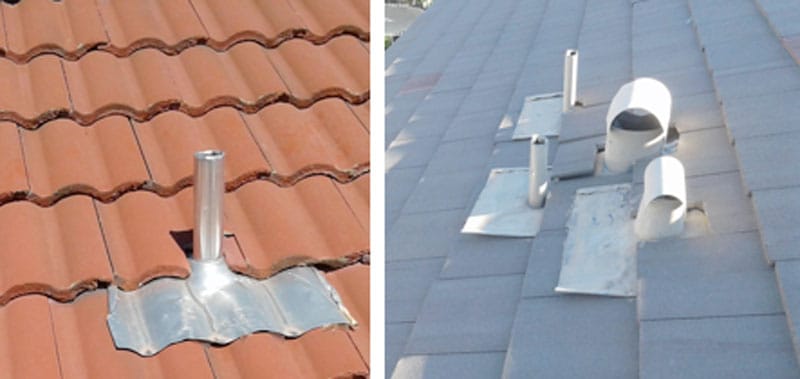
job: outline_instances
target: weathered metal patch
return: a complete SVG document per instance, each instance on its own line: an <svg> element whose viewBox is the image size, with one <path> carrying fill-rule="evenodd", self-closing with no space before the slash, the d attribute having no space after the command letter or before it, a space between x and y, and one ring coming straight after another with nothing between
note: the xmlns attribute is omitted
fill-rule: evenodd
<svg viewBox="0 0 800 379"><path fill-rule="evenodd" d="M135 291L126 292L114 287L109 288L109 314L106 320L117 348L131 350L145 356L153 355L171 344L186 340L199 340L224 344L254 332L265 331L281 334L288 337L297 337L312 329L332 325L354 326L355 322L343 306L337 293L320 272L311 267L295 267L260 281L231 272L223 259L200 262L191 260L192 276L185 280L166 278L156 280Z"/></svg>
<svg viewBox="0 0 800 379"><path fill-rule="evenodd" d="M576 193L571 213L567 224L568 232L564 245L561 271L556 292L617 296L636 296L636 249L637 239L634 233L630 202L631 184L616 184L579 189Z"/></svg>
<svg viewBox="0 0 800 379"><path fill-rule="evenodd" d="M553 93L526 97L512 137L513 140L518 140L529 139L532 135L537 134L541 136L551 137L560 135L563 101L561 93Z"/></svg>
<svg viewBox="0 0 800 379"><path fill-rule="evenodd" d="M531 207L528 202L529 168L522 167L520 168L507 168L493 169L490 174L485 187L480 194L462 230L463 233L518 237L533 237L538 234L542 221L543 209L536 209Z"/></svg>

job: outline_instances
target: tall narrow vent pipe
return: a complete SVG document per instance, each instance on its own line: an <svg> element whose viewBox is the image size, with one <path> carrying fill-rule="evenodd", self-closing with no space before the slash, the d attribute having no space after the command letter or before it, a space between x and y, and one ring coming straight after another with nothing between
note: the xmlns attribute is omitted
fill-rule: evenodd
<svg viewBox="0 0 800 379"><path fill-rule="evenodd" d="M547 138L536 134L531 137L530 153L529 186L528 202L530 206L534 208L541 208L544 204L549 184L549 176L547 170L547 157L548 151Z"/></svg>
<svg viewBox="0 0 800 379"><path fill-rule="evenodd" d="M565 53L563 80L563 106L562 111L565 113L577 104L577 85L578 63L578 50L568 49Z"/></svg>
<svg viewBox="0 0 800 379"><path fill-rule="evenodd" d="M216 260L221 257L221 248L223 233L222 223L223 211L224 179L223 173L224 151L208 150L195 153L194 178L194 206L195 226L193 234L193 259L197 261L207 261Z"/></svg>

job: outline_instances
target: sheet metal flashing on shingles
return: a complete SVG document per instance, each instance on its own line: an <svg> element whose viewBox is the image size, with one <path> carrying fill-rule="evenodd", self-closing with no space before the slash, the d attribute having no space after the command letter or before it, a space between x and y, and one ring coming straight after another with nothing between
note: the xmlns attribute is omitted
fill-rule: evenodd
<svg viewBox="0 0 800 379"><path fill-rule="evenodd" d="M567 223L568 232L564 245L562 267L556 292L617 296L636 296L636 243L631 215L631 184L626 183L578 189L576 193L570 217Z"/></svg>
<svg viewBox="0 0 800 379"><path fill-rule="evenodd" d="M559 135L561 127L562 105L562 93L552 93L550 94L536 95L526 97L511 140L517 140L530 139L533 134L537 134L550 137Z"/></svg>
<svg viewBox="0 0 800 379"><path fill-rule="evenodd" d="M110 286L108 325L117 348L131 350L145 356L154 355L171 344L185 340L202 340L215 343L226 344L246 335L260 331L274 332L289 337L297 337L312 329L333 325L355 326L355 321L344 307L336 291L317 270L309 267L297 267L282 272L266 280L260 281L231 273L223 260L192 262L193 275L187 280L165 278L154 281L136 291L126 292Z"/></svg>
<svg viewBox="0 0 800 379"><path fill-rule="evenodd" d="M543 209L532 208L528 203L529 168L523 167L519 168L501 168L492 170L488 179L462 229L463 233L518 237L533 237L538 234L542 221Z"/></svg>

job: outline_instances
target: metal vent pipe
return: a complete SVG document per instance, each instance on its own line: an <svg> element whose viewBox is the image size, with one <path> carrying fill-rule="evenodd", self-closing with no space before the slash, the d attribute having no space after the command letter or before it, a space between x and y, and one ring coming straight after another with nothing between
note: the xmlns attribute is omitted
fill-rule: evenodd
<svg viewBox="0 0 800 379"><path fill-rule="evenodd" d="M578 50L568 49L565 53L563 80L563 92L562 96L563 100L563 106L562 111L565 113L577 104L577 85L578 63Z"/></svg>
<svg viewBox="0 0 800 379"><path fill-rule="evenodd" d="M195 226L193 234L193 259L197 261L209 261L219 259L222 253L221 248L223 233L222 223L223 211L224 179L223 172L224 152L215 150L208 150L194 153L194 208Z"/></svg>
<svg viewBox="0 0 800 379"><path fill-rule="evenodd" d="M670 118L672 101L670 91L663 83L651 78L639 78L622 86L611 101L606 118L607 130L605 150L605 166L612 172L626 172L639 159L656 155L661 152L667 133Z"/></svg>
<svg viewBox="0 0 800 379"><path fill-rule="evenodd" d="M541 135L534 134L531 139L530 150L529 187L528 202L531 207L536 208L540 208L543 206L549 184L549 176L547 170L547 160L548 150L547 139Z"/></svg>
<svg viewBox="0 0 800 379"><path fill-rule="evenodd" d="M642 240L653 240L680 235L683 231L686 214L686 195L685 170L680 160L671 156L661 156L651 161L646 167L644 175L644 192L638 210L635 226L635 234Z"/></svg>

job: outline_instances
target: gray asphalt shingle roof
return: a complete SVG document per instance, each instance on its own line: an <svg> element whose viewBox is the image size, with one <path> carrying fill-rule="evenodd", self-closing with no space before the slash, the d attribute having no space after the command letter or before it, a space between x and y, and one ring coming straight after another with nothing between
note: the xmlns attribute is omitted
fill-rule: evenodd
<svg viewBox="0 0 800 379"><path fill-rule="evenodd" d="M387 373L400 377L434 377L457 371L459 377L799 377L797 352L800 317L800 236L795 225L800 221L800 184L799 111L800 69L782 43L800 36L800 3L775 0L564 1L546 0L438 0L386 53L386 244ZM618 87L636 77L651 76L667 84L673 96L673 120L681 135L676 155L686 167L688 202L702 205L710 229L705 235L641 244L638 250L639 295L635 300L555 294L567 217L577 188L630 181L640 195L642 163L629 173L613 176L583 177L552 183L541 232L536 238L495 238L458 233L492 168L528 165L528 141L510 141L525 96L560 91L563 53L568 47L580 50L578 99L585 105L564 116L553 171L584 165L593 157L585 152L603 139L606 108Z"/></svg>

